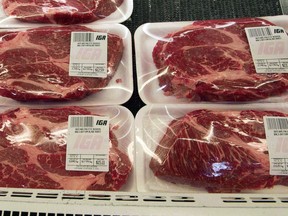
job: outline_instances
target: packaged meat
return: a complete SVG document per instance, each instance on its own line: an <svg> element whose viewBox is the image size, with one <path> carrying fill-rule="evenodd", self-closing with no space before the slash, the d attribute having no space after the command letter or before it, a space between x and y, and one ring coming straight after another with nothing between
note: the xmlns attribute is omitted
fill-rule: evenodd
<svg viewBox="0 0 288 216"><path fill-rule="evenodd" d="M64 26L39 26L32 28L2 29L0 33L1 37L0 44L0 96L12 99L8 100L2 99L2 104L8 103L13 104L12 100L29 102L38 101L78 101L87 98L87 100L82 103L86 105L97 104L120 104L126 102L131 96L133 89L131 48L130 33L128 29L120 24L115 25L87 26L76 25ZM70 76L69 73L71 32L101 32L108 33L107 56L107 77L92 77ZM86 55L90 55L88 51Z"/></svg>
<svg viewBox="0 0 288 216"><path fill-rule="evenodd" d="M110 107L88 107L68 106L66 107L51 107L33 108L25 107L2 109L1 118L1 123L0 166L0 187L17 188L30 188L53 189L76 190L102 190L106 191L129 190L133 187L132 176L133 147L134 139L133 116L126 108L118 106ZM109 146L109 168L108 172L91 171L73 171L65 169L66 158L68 154L66 151L67 147L68 116L81 116L85 115L100 116L106 116L109 120L109 143L105 143ZM93 149L89 152L96 155L98 151ZM100 143L94 143L96 146Z"/></svg>
<svg viewBox="0 0 288 216"><path fill-rule="evenodd" d="M37 23L47 23L68 24L72 24L87 23L95 21L101 21L106 23L110 22L119 23L124 21L129 18L132 12L133 8L133 0L95 0L81 1L77 0L59 1L60 0L36 1L33 0L27 1L20 0L22 1L1 0L2 10L2 16L8 19L14 19L26 22Z"/></svg>
<svg viewBox="0 0 288 216"><path fill-rule="evenodd" d="M135 120L137 143L136 154L137 182L138 190L144 192L150 191L181 192L204 192L237 193L241 192L256 193L287 193L288 175L270 175L269 153L263 121L263 116L276 117L288 117L287 104L279 106L272 103L261 105L257 104L241 105L209 105L205 104L189 105L180 105L175 108L171 105L150 105L141 109L137 115Z"/></svg>
<svg viewBox="0 0 288 216"><path fill-rule="evenodd" d="M245 30L247 27L279 26L287 29L287 16L278 16L276 17L248 18L221 20L208 20L189 22L163 23L147 23L138 28L135 35L136 45L136 56L139 90L139 94L146 104L153 103L186 103L198 101L233 102L259 101L270 102L277 102L287 100L288 74L283 72L277 73L256 73Z"/></svg>

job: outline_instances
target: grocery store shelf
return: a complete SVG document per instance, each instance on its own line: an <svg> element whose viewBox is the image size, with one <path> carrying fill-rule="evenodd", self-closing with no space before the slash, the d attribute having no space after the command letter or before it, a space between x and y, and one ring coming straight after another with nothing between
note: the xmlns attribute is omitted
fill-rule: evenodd
<svg viewBox="0 0 288 216"><path fill-rule="evenodd" d="M288 212L288 195L286 194L239 194L223 194L218 193L214 194L208 193L154 193L110 192L92 191L73 191L53 190L19 189L4 189L0 189L0 207L4 207L3 202L32 203L42 204L67 205L71 206L75 205L82 206L123 206L156 207L230 207L269 207L286 208Z"/></svg>
<svg viewBox="0 0 288 216"><path fill-rule="evenodd" d="M273 194L265 193L261 194L247 193L232 194L184 193L155 193L119 192L82 191L42 190L20 189L12 189L0 188L0 216L16 216L20 215L43 216L86 216L90 215L99 216L162 216L184 216L189 215L196 216L207 216L218 215L224 216L229 214L235 216L245 215L254 216L288 216L288 194ZM240 17L278 15L276 12L280 12L278 1L266 1L262 0L256 1L220 1L201 1L181 0L167 2L163 0L155 1L150 0L144 1L135 1L134 15L125 23L133 33L140 24L148 22L155 22L189 20ZM144 105L138 96L137 91L134 91L133 96L125 105L135 114ZM283 14L288 14L288 0L280 0ZM134 88L137 89L136 83Z"/></svg>
<svg viewBox="0 0 288 216"><path fill-rule="evenodd" d="M167 208L159 207L152 207L120 206L101 206L101 208L98 206L76 205L54 204L49 204L49 203L33 205L30 203L24 203L6 202L8 201L0 202L0 216L19 216L17 215L29 216L85 216L91 215L98 216L133 216L176 216L180 216L187 215L198 216L227 215L240 216L244 215L255 216L269 216L273 215L282 216L287 215L287 209L283 208L218 208L184 207L165 207Z"/></svg>

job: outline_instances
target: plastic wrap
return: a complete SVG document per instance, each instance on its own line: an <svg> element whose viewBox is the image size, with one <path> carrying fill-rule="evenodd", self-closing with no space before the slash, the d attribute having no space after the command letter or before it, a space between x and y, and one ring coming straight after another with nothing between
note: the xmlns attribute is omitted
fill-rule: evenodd
<svg viewBox="0 0 288 216"><path fill-rule="evenodd" d="M130 17L133 9L133 0L100 0L76 1L72 0L64 1L33 1L35 0L27 1L21 1L1 0L1 9L0 13L2 20L10 22L17 22L22 21L27 22L46 23L69 24L87 23L95 21L105 23L119 23L124 21Z"/></svg>
<svg viewBox="0 0 288 216"><path fill-rule="evenodd" d="M0 187L19 188L32 188L53 189L76 190L94 190L111 191L118 190L127 191L134 190L135 185L133 172L134 124L134 120L130 111L123 107L119 106L88 107L69 106L65 107L52 107L30 108L26 107L14 108L1 108L1 130L0 135L1 139L0 150ZM108 117L110 123L109 128L109 167L108 172L90 171L71 171L65 169L66 149L68 125L68 115L95 115ZM97 154L97 151L91 149L91 154Z"/></svg>
<svg viewBox="0 0 288 216"><path fill-rule="evenodd" d="M228 106L222 105L209 105L205 104L172 106L150 105L141 109L136 117L136 155L137 187L140 192L192 192L196 193L211 192L228 193L232 192L263 193L287 193L288 175L269 175L269 158L263 121L263 116L287 116L287 104L280 105L270 104L233 105Z"/></svg>
<svg viewBox="0 0 288 216"><path fill-rule="evenodd" d="M287 15L288 13L288 2L285 0L280 0L280 4L282 9L282 13Z"/></svg>
<svg viewBox="0 0 288 216"><path fill-rule="evenodd" d="M75 25L67 26L44 26L34 25L23 28L2 29L0 32L1 37L0 46L1 63L0 86L0 104L20 104L15 101L23 101L27 102L40 101L71 101L69 105L77 104L86 105L102 105L121 104L127 101L131 97L133 90L131 44L131 35L128 29L122 25L118 24L114 25L103 25L99 26L91 24L92 25L80 26ZM94 31L108 33L107 64L107 78L82 77L68 76L69 65L71 32L81 32Z"/></svg>
<svg viewBox="0 0 288 216"><path fill-rule="evenodd" d="M249 27L276 25L287 29L287 16L274 16L276 17L248 18L224 20L210 20L189 22L161 23L148 23L143 25L138 28L135 34L136 61L137 65L138 83L138 90L141 98L146 104L155 103L186 103L198 101L236 102L251 101L277 102L287 100L287 74L279 73L258 74L255 70L244 28Z"/></svg>

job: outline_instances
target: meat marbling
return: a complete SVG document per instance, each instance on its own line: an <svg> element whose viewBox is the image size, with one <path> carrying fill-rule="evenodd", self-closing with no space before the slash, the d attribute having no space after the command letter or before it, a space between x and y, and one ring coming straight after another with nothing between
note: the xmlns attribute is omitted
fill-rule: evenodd
<svg viewBox="0 0 288 216"><path fill-rule="evenodd" d="M56 100L60 101L69 100L79 100L89 95L100 91L107 86L115 73L121 60L124 48L122 39L118 36L113 34L108 34L108 58L107 66L108 70L106 78L69 77L70 39L72 31L81 31L85 32L94 30L83 26L69 26L55 27L50 27L42 27L25 30L17 32L0 32L0 95L6 97L21 101L46 100Z"/></svg>
<svg viewBox="0 0 288 216"><path fill-rule="evenodd" d="M243 19L219 20L196 21L185 27L164 37L163 40L159 40L154 48L152 53L154 62L158 70L159 84L165 95L169 96L172 95L178 98L185 98L189 101L249 101L262 99L281 94L286 92L288 88L288 74L258 74L255 69L244 28L248 27L269 26L273 24L263 19L255 18L241 18Z"/></svg>
<svg viewBox="0 0 288 216"><path fill-rule="evenodd" d="M118 141L113 131L109 132L110 145L109 156L109 172L71 171L65 170L66 156L66 140L68 121L68 115L89 115L92 113L83 108L77 107L62 107L60 108L51 108L39 109L19 108L7 111L1 114L0 149L0 187L28 188L58 189L77 190L105 190L112 191L119 190L126 183L132 167L130 160L127 155L118 149Z"/></svg>
<svg viewBox="0 0 288 216"><path fill-rule="evenodd" d="M48 23L69 24L86 23L102 19L108 16L117 10L118 7L122 4L124 0L68 0L64 1L56 0L45 0L41 1L31 0L2 0L3 9L8 16L14 16L21 21L32 22Z"/></svg>
<svg viewBox="0 0 288 216"><path fill-rule="evenodd" d="M205 188L210 192L239 192L243 190L254 190L270 188L277 184L288 186L288 177L269 175L269 169L270 165L263 121L263 116L288 116L287 114L274 111L258 111L254 110L232 111L215 111L202 109L193 111L169 123L167 130L157 146L154 157L150 160L150 167L156 176L167 181L178 184L186 184L197 187Z"/></svg>

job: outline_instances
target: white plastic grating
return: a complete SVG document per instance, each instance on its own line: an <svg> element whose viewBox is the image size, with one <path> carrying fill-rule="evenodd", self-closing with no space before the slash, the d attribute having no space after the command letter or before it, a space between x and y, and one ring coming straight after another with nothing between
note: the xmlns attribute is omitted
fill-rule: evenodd
<svg viewBox="0 0 288 216"><path fill-rule="evenodd" d="M215 208L193 207L195 208L187 207L164 207L124 206L102 206L99 209L99 206L74 205L60 204L45 204L41 203L36 205L31 203L11 202L0 201L0 216L70 216L185 216L189 215L196 216L221 216L226 215L241 216L245 215L254 216L269 216L273 215L282 216L287 216L287 208Z"/></svg>
<svg viewBox="0 0 288 216"><path fill-rule="evenodd" d="M51 190L21 189L10 189L2 188L0 191L0 201L20 202L29 203L39 203L62 204L97 206L129 206L178 207L259 207L282 207L287 208L288 213L288 194L213 194L205 193L201 194L183 193L150 193L112 192L90 191L73 191Z"/></svg>

